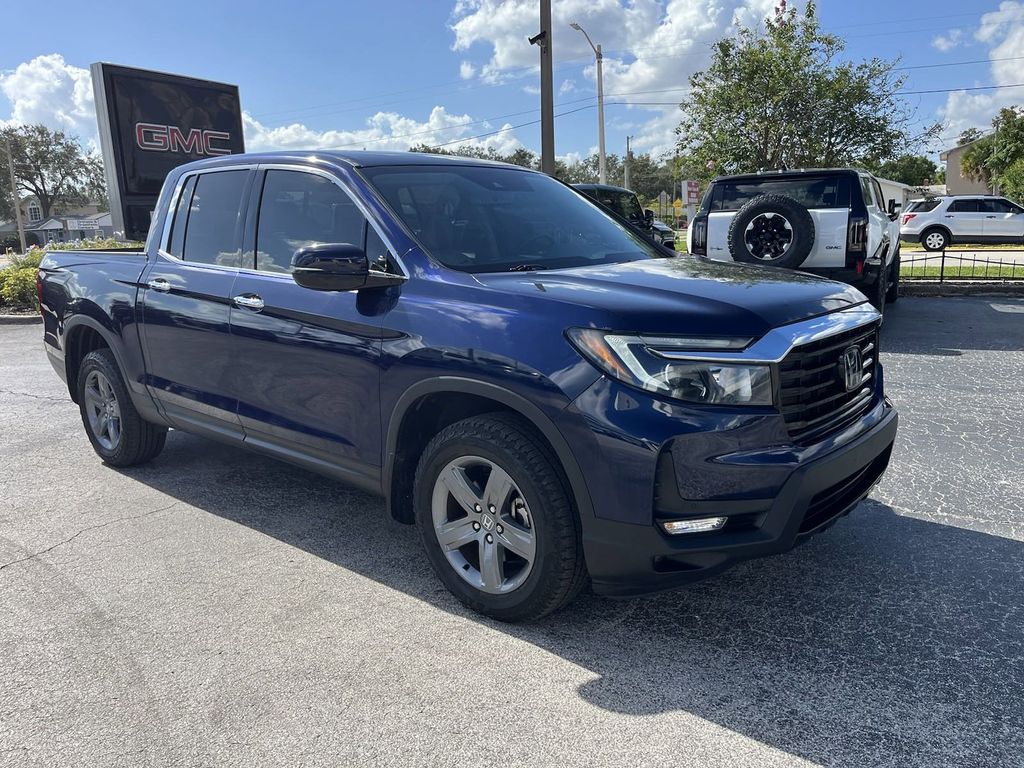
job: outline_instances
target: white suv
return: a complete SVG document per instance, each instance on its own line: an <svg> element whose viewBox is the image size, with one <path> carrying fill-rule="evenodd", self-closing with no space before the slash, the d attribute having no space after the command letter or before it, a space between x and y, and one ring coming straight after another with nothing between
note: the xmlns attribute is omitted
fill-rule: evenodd
<svg viewBox="0 0 1024 768"><path fill-rule="evenodd" d="M867 172L844 168L778 171L718 177L709 186L699 211L688 229L688 252L721 261L734 261L806 271L853 284L863 292L881 312L885 303L897 300L900 265L898 219L895 200L885 200L879 181Z"/></svg>
<svg viewBox="0 0 1024 768"><path fill-rule="evenodd" d="M1009 244L1021 244L1024 240L1024 208L1002 197L973 195L975 196L950 196L910 201L901 218L900 239L909 242L920 242L927 251L940 251L952 244L976 243Z"/></svg>

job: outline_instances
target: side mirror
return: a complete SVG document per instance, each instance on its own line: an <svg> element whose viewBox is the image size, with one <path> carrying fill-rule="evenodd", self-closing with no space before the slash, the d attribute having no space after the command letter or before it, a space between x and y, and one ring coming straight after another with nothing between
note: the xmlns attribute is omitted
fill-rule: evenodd
<svg viewBox="0 0 1024 768"><path fill-rule="evenodd" d="M891 216L897 213L898 207L895 199L889 199L887 206L887 211Z"/></svg>
<svg viewBox="0 0 1024 768"><path fill-rule="evenodd" d="M319 243L296 250L292 260L292 277L297 284L308 289L323 291L349 291L395 285L404 281L404 277L370 269L369 262L363 249L347 243Z"/></svg>
<svg viewBox="0 0 1024 768"><path fill-rule="evenodd" d="M653 210L649 209L644 209L644 221L648 227L652 226L654 221L654 214Z"/></svg>

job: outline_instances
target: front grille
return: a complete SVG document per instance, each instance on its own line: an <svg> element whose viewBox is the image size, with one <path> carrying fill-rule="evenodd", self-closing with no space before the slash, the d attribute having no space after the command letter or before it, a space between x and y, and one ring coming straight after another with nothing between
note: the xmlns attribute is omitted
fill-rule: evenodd
<svg viewBox="0 0 1024 768"><path fill-rule="evenodd" d="M790 436L797 443L811 443L847 426L869 409L873 398L878 352L878 323L874 322L806 344L795 347L779 365L781 409ZM862 379L859 386L849 391L842 374L841 360L845 352L852 347L859 348L862 359Z"/></svg>

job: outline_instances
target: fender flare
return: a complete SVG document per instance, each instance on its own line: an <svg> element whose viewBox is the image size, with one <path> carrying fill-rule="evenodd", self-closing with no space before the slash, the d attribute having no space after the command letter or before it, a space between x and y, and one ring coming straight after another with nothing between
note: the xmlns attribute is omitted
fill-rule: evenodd
<svg viewBox="0 0 1024 768"><path fill-rule="evenodd" d="M554 451L569 483L582 522L594 517L593 505L583 473L567 441L549 417L534 404L522 396L498 385L467 378L452 376L441 376L423 380L409 387L397 400L390 416L386 434L382 487L389 506L393 472L397 450L398 437L403 420L412 405L426 395L442 393L462 393L484 397L498 402L523 416L542 434Z"/></svg>

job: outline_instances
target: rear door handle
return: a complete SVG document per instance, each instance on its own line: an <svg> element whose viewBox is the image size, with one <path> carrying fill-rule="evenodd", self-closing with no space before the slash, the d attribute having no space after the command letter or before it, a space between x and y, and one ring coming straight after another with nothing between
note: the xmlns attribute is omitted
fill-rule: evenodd
<svg viewBox="0 0 1024 768"><path fill-rule="evenodd" d="M148 281L148 287L153 290L161 292L166 292L170 290L171 286L167 280L162 278L155 278Z"/></svg>
<svg viewBox="0 0 1024 768"><path fill-rule="evenodd" d="M987 215L986 218L989 219L994 219L998 217L995 215Z"/></svg>
<svg viewBox="0 0 1024 768"><path fill-rule="evenodd" d="M254 295L241 295L234 297L233 301L237 306L246 308L255 311L259 311L263 309L265 305L261 297Z"/></svg>

